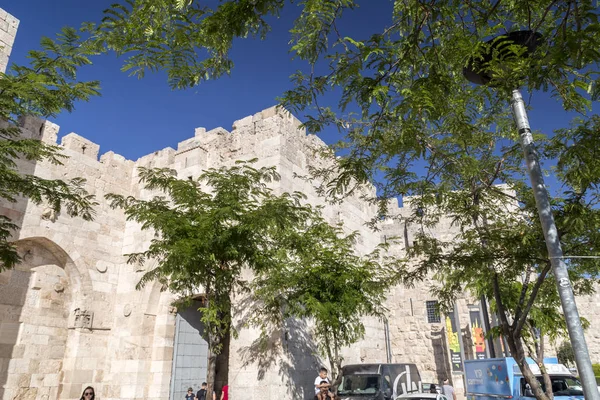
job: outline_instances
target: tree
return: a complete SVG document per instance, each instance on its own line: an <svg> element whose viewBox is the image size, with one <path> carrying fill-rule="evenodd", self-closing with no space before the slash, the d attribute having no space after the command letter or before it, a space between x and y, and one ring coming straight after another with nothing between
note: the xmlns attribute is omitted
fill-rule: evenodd
<svg viewBox="0 0 600 400"><path fill-rule="evenodd" d="M510 336L509 347L539 400L553 396L549 390L544 394L525 361L525 344L532 336L528 332L544 323L538 310L556 307L545 250L539 246L543 241L521 169L522 156L516 145L518 137L506 104L511 90L519 86L533 95L540 91L549 92L565 109L584 113L599 95L600 28L597 8L588 0L558 2L552 0L475 2L406 0L393 2L389 26L375 26L371 36L361 37L340 30L336 22L360 3L352 0L304 0L300 16L290 28L292 54L307 61L307 68L292 77L293 88L282 95L282 103L293 111L306 113L306 126L312 134L333 125L345 135L339 146L347 155L339 160L340 169L313 170L330 195L346 195L355 185L370 181L377 184L382 218L386 215L387 198L410 195L416 211L410 221L434 226L442 214L452 216L460 232L454 249L424 234L410 254L424 256L432 262L401 271L409 282L434 272L449 288L438 292L443 299L455 295L463 284L476 292L489 295L497 309L505 338ZM255 0L223 1L214 9L200 6L198 1L160 0L130 0L112 7L101 24L87 27L108 48L127 56L124 68L141 77L146 70L166 69L172 87L186 88L231 72L233 64L228 55L233 39L252 36L265 37L269 30L268 19L289 3L281 0ZM557 172L556 177L567 189L555 191L554 206L566 254L581 255L592 254L598 194L596 169L589 166L576 171L568 168L581 182L569 181L569 176ZM470 59L480 59L491 48L484 40L516 30L527 30L544 35L536 57L502 60L495 51L485 68L493 73L490 85L474 87L460 74ZM594 259L570 259L570 273L576 290L591 290L592 277L598 276ZM564 147L554 140L545 155L564 159L566 168L574 163L585 164L576 154L587 155L581 145L571 152L567 147L579 144L580 137L573 136ZM320 106L320 100L325 94L340 98L336 108ZM499 205L513 200L514 208L498 213ZM468 282L459 281L452 268L461 269ZM497 189L496 183L508 184L510 191ZM523 53L525 49L513 44L512 51Z"/></svg>
<svg viewBox="0 0 600 400"><path fill-rule="evenodd" d="M314 322L314 335L321 353L329 362L333 388L338 387L343 361L341 350L354 344L365 335L364 317L384 318L387 310L384 305L387 292L395 284L392 260L384 255L387 245L382 246L366 256L355 255L356 233L344 235L341 227L332 227L318 214L306 230L296 233L288 238L289 246L301 249L286 267L260 274L252 284L254 296L257 300L254 323L262 328L264 338L269 337L269 328L281 329L288 318L308 320Z"/></svg>
<svg viewBox="0 0 600 400"><path fill-rule="evenodd" d="M143 264L150 259L156 260L156 267L146 272L138 283L139 288L156 278L184 300L202 291L206 301L201 317L206 329L209 354L207 382L211 393L215 378L216 356L222 352L228 355L229 337L237 332L232 324L232 299L235 294L252 295L262 313L252 321L266 327L266 322L291 316L316 319L318 336L326 341L333 337L335 349L360 337L363 327L352 314L377 314L381 312L384 286L374 287L377 274L366 271L373 263L352 255L351 237L338 238L339 232L324 221L317 209L301 203L305 196L299 193L276 195L266 184L280 178L274 168L254 168L250 163L238 162L235 166L206 170L196 179L178 179L174 170L140 168L140 181L146 189L163 191L165 195L143 200L112 194L107 195L112 207L123 208L128 219L142 223L142 229L155 231L155 237L146 251L127 255L130 263ZM338 310L333 308L340 299L329 299L336 304L316 303L323 299L313 292L323 284L330 285L344 294L348 304ZM335 335L331 335L323 321L330 316L335 324L343 317L349 318L347 327L336 325ZM323 282L323 278L331 278L333 271L339 272L339 279L359 278L353 286L343 288L341 281ZM255 278L244 279L243 270L249 270ZM363 284L366 293L361 292L356 284ZM329 287L324 292L334 295ZM365 277L356 277L360 273L366 273Z"/></svg>
<svg viewBox="0 0 600 400"><path fill-rule="evenodd" d="M560 363L567 365L573 365L575 361L574 353L571 345L569 342L565 341L566 342L562 342L558 349L557 357L558 357Z"/></svg>
<svg viewBox="0 0 600 400"><path fill-rule="evenodd" d="M17 121L20 117L33 115L45 118L56 116L63 111L73 111L76 101L86 101L99 93L99 83L95 81L77 81L76 72L82 66L91 64L89 56L99 53L92 42L81 41L77 31L71 28L64 28L55 41L46 37L41 40L42 50L29 51L30 66L21 66L13 64L7 74L0 73L0 120L5 122L0 126L0 198L14 204L21 196L36 204L45 203L58 214L64 206L68 215L73 216L79 215L86 220L92 220L93 214L94 198L84 189L85 179L76 178L69 181L45 179L19 171L18 164L19 160L30 162L45 161L60 165L65 158L58 146L50 145L39 140L23 138ZM19 227L8 217L0 214L0 270L11 268L20 261L16 249L10 240L14 232Z"/></svg>

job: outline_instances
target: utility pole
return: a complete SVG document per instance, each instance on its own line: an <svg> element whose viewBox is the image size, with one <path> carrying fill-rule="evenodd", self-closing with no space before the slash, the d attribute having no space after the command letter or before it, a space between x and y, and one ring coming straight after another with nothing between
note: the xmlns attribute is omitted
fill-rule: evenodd
<svg viewBox="0 0 600 400"><path fill-rule="evenodd" d="M578 370L586 400L600 400L600 392L597 386L581 322L577 308L574 293L571 285L550 203L550 197L545 186L538 155L533 140L525 106L521 93L518 89L513 89L510 102L513 115L519 134L539 216L549 257L556 282ZM493 73L489 68L489 63L495 59L501 62L509 59L529 57L542 41L542 36L539 32L529 31L516 31L492 39L485 43L489 46L481 57L471 58L463 71L464 76L470 81L476 84L483 85L493 84ZM512 44L523 46L525 51L517 54L512 49Z"/></svg>
<svg viewBox="0 0 600 400"><path fill-rule="evenodd" d="M511 104L514 119L518 129L526 163L530 178L546 244L547 249L566 321L571 344L574 352L577 367L582 383L585 399L600 400L600 393L597 386L580 318L576 304L575 297L569 278L551 207L549 194L545 186L537 152L534 143L523 99L520 90L516 89L512 91Z"/></svg>

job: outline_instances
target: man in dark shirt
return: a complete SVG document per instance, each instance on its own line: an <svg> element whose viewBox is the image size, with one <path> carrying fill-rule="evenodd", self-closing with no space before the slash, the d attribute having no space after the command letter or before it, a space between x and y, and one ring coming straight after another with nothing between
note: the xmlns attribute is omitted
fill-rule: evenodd
<svg viewBox="0 0 600 400"><path fill-rule="evenodd" d="M205 382L203 382L201 386L201 388L197 393L196 398L197 396L197 400L206 400L207 383Z"/></svg>

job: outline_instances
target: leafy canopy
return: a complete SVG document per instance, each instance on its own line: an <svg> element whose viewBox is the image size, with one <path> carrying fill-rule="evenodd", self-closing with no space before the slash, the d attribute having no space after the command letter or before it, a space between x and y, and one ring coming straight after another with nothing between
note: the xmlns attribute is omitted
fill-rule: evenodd
<svg viewBox="0 0 600 400"><path fill-rule="evenodd" d="M45 143L39 140L21 137L18 125L19 118L27 116L52 117L63 111L73 111L76 101L87 101L93 96L99 95L99 83L95 81L82 82L77 80L77 72L80 67L91 64L89 57L99 52L97 46L89 41L81 41L77 31L71 28L64 28L55 41L47 37L41 40L41 50L29 51L30 66L23 66L12 64L7 74L0 73L0 120L4 121L0 127L0 198L11 203L18 201L20 197L24 197L36 204L46 203L57 214L64 207L70 216L78 215L90 221L93 217L94 198L84 189L85 179L77 178L68 181L44 179L34 175L22 173L18 168L25 162L35 162L44 161L60 165L65 156L60 153L59 147ZM0 270L13 267L20 260L16 251L10 240L18 226L8 217L3 214L0 218Z"/></svg>
<svg viewBox="0 0 600 400"><path fill-rule="evenodd" d="M392 259L384 255L388 246L384 245L364 257L355 254L357 232L346 236L340 227L333 228L320 217L314 219L305 231L289 236L290 245L301 249L284 268L259 274L252 284L253 295L257 300L254 322L263 329L263 337L269 337L269 327L285 328L285 321L290 318L310 320L314 325L314 335L321 353L330 361L332 378L336 379L343 361L339 350L352 345L362 338L365 332L364 317L385 318L386 310L384 303L388 290L396 283Z"/></svg>
<svg viewBox="0 0 600 400"><path fill-rule="evenodd" d="M333 227L324 220L319 209L303 203L304 195L299 193L276 195L268 185L280 178L274 167L254 168L252 162L238 162L235 166L206 170L196 179L179 179L174 170L140 168L140 181L145 188L163 194L144 200L112 194L107 196L112 206L124 209L128 219L141 223L142 229L156 232L147 250L129 255L129 263L155 265L144 273L138 287L156 279L184 299L200 293L207 297L201 318L208 330L210 351L220 352L230 332L236 333L237 326L232 326L232 297L237 294L248 298L240 304L249 304L241 317L242 325L260 326L265 337L282 326L287 318L304 318L314 322L316 338L323 353L337 369L341 363L340 348L354 343L364 335L362 316L382 316L386 290L391 286L391 270L378 264L383 259L379 249L365 258L354 254L355 234L344 235L340 227Z"/></svg>
<svg viewBox="0 0 600 400"><path fill-rule="evenodd" d="M555 177L559 183L553 205L566 256L596 255L598 173L594 159L597 119L585 115L599 95L600 28L597 5L590 1L521 0L485 2L397 0L390 3L391 24L384 26L373 25L372 34L361 37L340 29L336 22L361 4L351 0L301 0L301 16L290 26L292 54L307 62L307 67L291 77L292 88L284 93L280 101L291 110L305 114L307 130L314 133L333 125L344 137L337 146L346 155L338 160L341 170L327 169L311 171L323 184L323 190L333 196L343 195L356 184L374 182L378 188L381 219L387 216L388 198L409 196L413 213L406 222L416 224L421 233L410 254L418 261L399 270L407 283L435 274L442 283L436 292L446 303L465 288L491 297L502 323L503 335L510 338L511 351L518 359L526 355L523 346L536 347L535 330L551 325L558 305L541 232L523 168L517 133L507 106L510 91L518 87L532 95L544 90L566 109L583 115L574 126L550 138L537 133L541 155L558 161ZM166 70L173 88L186 88L231 72L233 64L228 54L234 39L268 34L267 20L292 2L277 0L223 1L212 9L200 6L200 1L130 0L110 9L101 25L86 27L97 35L102 44L126 56L125 68L142 75L145 70ZM525 29L544 36L534 56L502 60L496 51L485 67L493 78L489 86L473 86L461 74L469 59L479 59L490 51L489 38ZM598 268L596 259L569 258L569 273L579 294L591 290ZM457 235L452 246L429 234L427 228L437 225L443 216L450 216ZM529 377L537 398L546 398L535 379ZM337 98L336 107L320 106L323 97ZM512 52L523 55L525 48L512 44ZM507 184L506 190L495 185L499 183Z"/></svg>
<svg viewBox="0 0 600 400"><path fill-rule="evenodd" d="M156 267L146 271L138 286L159 278L174 293L189 297L200 292L206 293L207 303L202 319L217 337L231 330L231 297L236 293L247 293L251 287L255 298L276 315L281 307L287 307L283 317L291 314L325 320L335 314L338 321L348 316L350 322L357 319L351 315L378 314L385 285L377 286L373 278L382 272L368 271L374 264L373 260L366 261L353 254L352 237L344 237L324 220L317 208L303 204L304 195L297 193L276 195L267 183L280 179L275 168L254 168L251 162L238 162L235 166L206 170L196 179L179 179L174 170L140 168L140 182L148 189L165 193L146 200L112 194L107 196L112 206L124 209L128 219L139 222L144 230L153 230L156 234L147 250L129 255L129 263L144 264L153 259ZM331 302L339 302L338 293L348 302L344 309L337 310L323 302L323 309L315 303L328 295ZM342 326L338 331L350 341L361 332L344 333ZM349 286L352 278L363 274L364 278ZM243 269L249 269L256 278L247 278ZM325 285L312 285L323 280ZM313 289L323 290L316 294Z"/></svg>

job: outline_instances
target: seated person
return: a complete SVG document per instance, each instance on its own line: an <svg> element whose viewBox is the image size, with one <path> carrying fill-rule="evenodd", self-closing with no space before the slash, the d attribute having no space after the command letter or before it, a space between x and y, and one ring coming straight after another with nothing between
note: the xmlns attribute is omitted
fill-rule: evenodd
<svg viewBox="0 0 600 400"><path fill-rule="evenodd" d="M315 398L318 398L320 392L323 387L329 388L330 386L330 382L327 376L328 372L326 368L322 367L319 371L319 374L315 380L314 384L315 386Z"/></svg>
<svg viewBox="0 0 600 400"><path fill-rule="evenodd" d="M329 389L329 385L327 381L322 381L320 390L316 395L317 399L320 400L326 400L335 399L335 395Z"/></svg>

